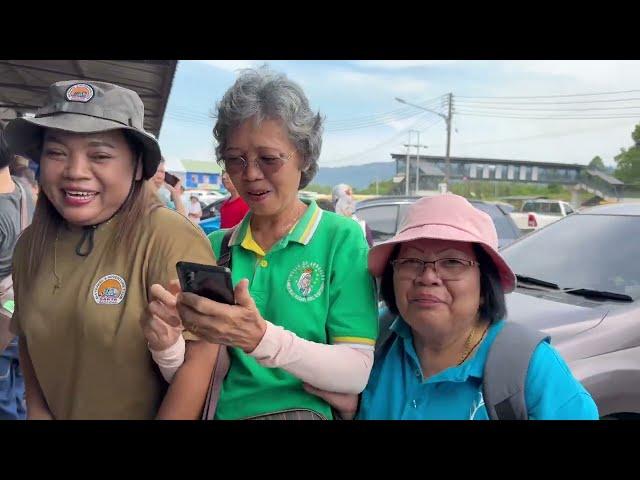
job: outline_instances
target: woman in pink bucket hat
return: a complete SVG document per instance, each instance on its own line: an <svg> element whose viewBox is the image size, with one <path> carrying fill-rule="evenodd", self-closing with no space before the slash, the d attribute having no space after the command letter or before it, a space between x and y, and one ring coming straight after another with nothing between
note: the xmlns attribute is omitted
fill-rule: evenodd
<svg viewBox="0 0 640 480"><path fill-rule="evenodd" d="M490 216L476 209L464 198L452 193L421 199L412 205L398 233L391 239L372 248L368 259L370 272L380 279L380 293L387 306L381 314L395 317L388 331L381 332L382 342L378 341L374 366L367 387L360 397L331 393L305 387L334 405L344 418L381 419L598 419L597 408L590 395L572 375L566 364L549 342L549 337L518 324L506 321L505 294L515 290L516 276L499 253L497 234Z"/></svg>

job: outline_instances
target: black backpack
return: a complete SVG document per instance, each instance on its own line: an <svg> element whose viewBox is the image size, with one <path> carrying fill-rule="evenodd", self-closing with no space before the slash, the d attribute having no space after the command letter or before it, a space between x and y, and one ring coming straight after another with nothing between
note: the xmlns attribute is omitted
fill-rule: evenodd
<svg viewBox="0 0 640 480"><path fill-rule="evenodd" d="M483 390L484 403L490 419L495 420L527 420L528 416L525 398L525 385L527 372L532 355L537 346L544 340L549 339L548 335L517 323L507 321L496 337L490 349L484 369ZM396 316L386 310L388 314L380 318L380 334L375 349L375 361L383 357L398 335L389 328Z"/></svg>

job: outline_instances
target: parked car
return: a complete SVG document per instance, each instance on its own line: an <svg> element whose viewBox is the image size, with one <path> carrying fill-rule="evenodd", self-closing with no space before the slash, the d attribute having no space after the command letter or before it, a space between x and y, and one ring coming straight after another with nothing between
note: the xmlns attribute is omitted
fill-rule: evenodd
<svg viewBox="0 0 640 480"><path fill-rule="evenodd" d="M215 215L217 216L210 217L206 219L199 222L199 225L207 236L211 233L220 229L220 215Z"/></svg>
<svg viewBox="0 0 640 480"><path fill-rule="evenodd" d="M609 418L640 417L640 240L640 204L613 204L589 208L575 213L520 239L501 252L518 277L518 285L514 293L507 295L508 318L551 334L553 344L567 361L574 375L592 395L602 416Z"/></svg>
<svg viewBox="0 0 640 480"><path fill-rule="evenodd" d="M212 202L225 196L224 194L216 190L207 190L194 189L190 190L186 190L184 194L189 196L194 195L198 197L200 201L206 204L212 203Z"/></svg>
<svg viewBox="0 0 640 480"><path fill-rule="evenodd" d="M520 212L511 212L510 214L518 228L525 233L548 225L574 212L574 209L566 202L558 200L541 199L525 201Z"/></svg>
<svg viewBox="0 0 640 480"><path fill-rule="evenodd" d="M201 221L219 215L220 206L231 196L226 195L221 197L220 197L202 207L202 214Z"/></svg>
<svg viewBox="0 0 640 480"><path fill-rule="evenodd" d="M391 196L387 197L378 197L360 201L356 206L356 215L367 223L372 232L374 244L391 238L397 231L408 210L409 206L421 197L415 196ZM499 205L477 200L469 200L472 205L490 215L496 227L499 239L499 247L501 248L515 241L521 234L519 230L509 215Z"/></svg>

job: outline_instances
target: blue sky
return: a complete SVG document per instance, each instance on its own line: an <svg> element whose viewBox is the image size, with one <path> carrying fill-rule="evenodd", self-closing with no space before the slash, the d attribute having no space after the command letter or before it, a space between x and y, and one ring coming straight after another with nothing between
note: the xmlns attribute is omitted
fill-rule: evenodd
<svg viewBox="0 0 640 480"><path fill-rule="evenodd" d="M348 61L198 60L179 62L160 136L160 143L170 169L178 169L180 159L214 160L213 120L210 116L217 101L236 78L239 69L267 63L271 68L285 73L304 88L314 110L319 110L326 118L325 131L320 166L338 166L390 160L390 153L404 153L410 129L420 130L420 143L428 147L421 152L442 156L445 151L445 124L439 116L398 103L395 96L443 112L444 104L440 97L451 92L454 96L453 131L450 154L457 156L502 158L587 164L595 155L600 155L607 164L614 165L613 158L623 147L631 146L631 132L640 119L640 61L504 61L386 60ZM549 96L592 94L605 92L627 92L618 94L557 97ZM525 116L541 116L545 119L493 117L486 114L498 114L504 117ZM547 119L548 115L578 118ZM535 97L548 97L516 99L502 97ZM587 116L616 117L612 118L583 118Z"/></svg>

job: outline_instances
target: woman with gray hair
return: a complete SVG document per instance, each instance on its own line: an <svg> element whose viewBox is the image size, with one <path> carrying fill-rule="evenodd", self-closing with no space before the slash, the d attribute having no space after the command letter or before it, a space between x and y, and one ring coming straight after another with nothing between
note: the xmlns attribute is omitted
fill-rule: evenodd
<svg viewBox="0 0 640 480"><path fill-rule="evenodd" d="M321 210L314 201L302 202L297 192L306 186L317 172L322 140L322 117L312 111L303 90L285 76L264 68L243 71L219 103L214 135L219 144L216 149L217 159L251 209L241 223L232 229L212 233L209 238L218 263L232 265L232 278L235 285L235 305L227 305L188 293L173 294L175 283L154 297L149 307L159 321L182 326L197 338L220 345L212 386L221 381L220 387L211 389L206 418L225 419L271 418L332 419L331 407L323 400L307 391L308 386L357 394L364 389L372 366L374 345L377 334L377 309L374 282L367 270L367 245L358 224L334 213ZM168 360L156 356L160 369L174 368L183 360L174 347L182 338L174 332L161 338ZM184 411L180 400L190 394L186 390L175 398L175 410ZM227 351L230 368L222 369Z"/></svg>

